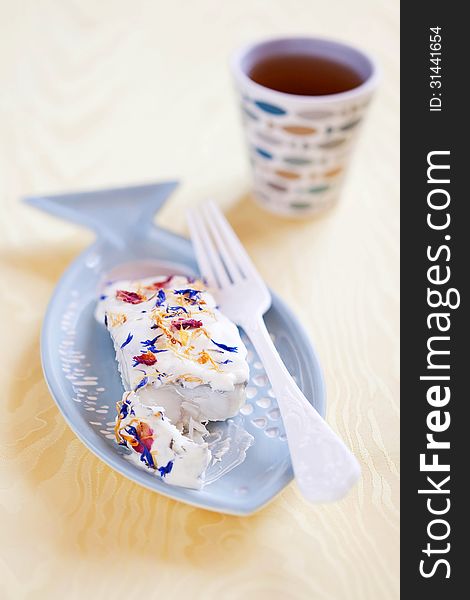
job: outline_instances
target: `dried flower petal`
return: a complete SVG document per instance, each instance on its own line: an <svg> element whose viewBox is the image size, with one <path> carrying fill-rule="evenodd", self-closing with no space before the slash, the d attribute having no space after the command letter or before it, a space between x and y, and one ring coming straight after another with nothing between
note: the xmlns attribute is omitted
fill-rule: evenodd
<svg viewBox="0 0 470 600"><path fill-rule="evenodd" d="M200 294L200 290L196 290L191 288L187 288L185 289L181 289L177 290L177 289L173 290L174 294L181 295L188 297L190 299L194 299L198 298Z"/></svg>
<svg viewBox="0 0 470 600"><path fill-rule="evenodd" d="M211 341L217 346L223 350L230 352L238 352L238 348L236 346L230 347L232 346L228 346L222 343L219 343L215 341L211 338Z"/></svg>
<svg viewBox="0 0 470 600"><path fill-rule="evenodd" d="M167 351L167 349L158 349L155 345L156 341L164 334L160 334L151 340L146 340L141 342L141 343L146 349L146 351L149 351L155 354Z"/></svg>
<svg viewBox="0 0 470 600"><path fill-rule="evenodd" d="M152 352L148 351L148 352L142 354L138 356L133 357L135 362L134 367L138 364L144 364L148 366L151 366L157 362L157 360L155 356Z"/></svg>
<svg viewBox="0 0 470 600"><path fill-rule="evenodd" d="M166 295L163 289L160 289L158 293L157 293L155 306L158 307L162 306L166 299Z"/></svg>
<svg viewBox="0 0 470 600"><path fill-rule="evenodd" d="M141 388L148 384L148 377L146 376L144 377L143 377L137 386L136 386L134 391L136 391Z"/></svg>
<svg viewBox="0 0 470 600"><path fill-rule="evenodd" d="M173 461L170 460L167 464L167 465L163 467L159 467L158 470L161 476L164 477L171 472L173 465Z"/></svg>
<svg viewBox="0 0 470 600"><path fill-rule="evenodd" d="M147 423L140 421L136 428L139 438L139 446L133 448L141 453L144 447L150 450L153 444L153 431Z"/></svg>
<svg viewBox="0 0 470 600"><path fill-rule="evenodd" d="M154 338L150 340L146 340L141 342L142 345L146 347L154 346L155 342L164 334L159 334Z"/></svg>
<svg viewBox="0 0 470 600"><path fill-rule="evenodd" d="M124 302L132 304L138 304L144 301L145 297L138 293L124 290L116 290L116 298Z"/></svg>
<svg viewBox="0 0 470 600"><path fill-rule="evenodd" d="M147 467L155 469L155 465L153 457L151 453L148 449L144 447L140 459Z"/></svg>
<svg viewBox="0 0 470 600"><path fill-rule="evenodd" d="M181 311L187 314L188 314L188 310L185 308L181 306L168 306L167 308L167 312L171 312L176 313L181 312ZM172 317L175 315L170 315L168 316Z"/></svg>
<svg viewBox="0 0 470 600"><path fill-rule="evenodd" d="M199 320L193 319L178 319L172 321L171 324L172 329L178 330L179 329L191 329L198 328L203 326L203 322Z"/></svg>
<svg viewBox="0 0 470 600"><path fill-rule="evenodd" d="M154 290L163 288L172 280L173 276L174 275L170 275L164 280L158 282L154 282L146 288Z"/></svg>
<svg viewBox="0 0 470 600"><path fill-rule="evenodd" d="M130 342L133 338L133 335L130 333L129 333L126 339L122 344L120 347L121 349L125 347L126 345L130 343Z"/></svg>

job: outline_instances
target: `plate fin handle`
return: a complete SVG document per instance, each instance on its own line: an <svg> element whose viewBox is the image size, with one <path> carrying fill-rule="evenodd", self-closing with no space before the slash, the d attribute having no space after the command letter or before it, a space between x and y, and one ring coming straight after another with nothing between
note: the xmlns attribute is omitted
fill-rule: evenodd
<svg viewBox="0 0 470 600"><path fill-rule="evenodd" d="M24 202L51 214L94 230L99 238L105 238L114 245L120 247L124 246L130 238L138 238L142 236L145 230L153 226L153 216L163 205L178 184L177 180L156 183L116 188L46 196L33 196L24 198Z"/></svg>

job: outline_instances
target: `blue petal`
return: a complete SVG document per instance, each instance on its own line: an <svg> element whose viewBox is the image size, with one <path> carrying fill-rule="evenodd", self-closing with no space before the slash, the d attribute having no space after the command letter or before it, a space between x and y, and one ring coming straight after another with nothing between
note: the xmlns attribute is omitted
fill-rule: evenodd
<svg viewBox="0 0 470 600"><path fill-rule="evenodd" d="M166 299L166 297L165 293L163 289L160 289L157 295L157 297L155 305L158 307L162 306Z"/></svg>
<svg viewBox="0 0 470 600"><path fill-rule="evenodd" d="M147 351L149 351L155 354L158 353L165 352L168 350L166 349L158 349L154 346L148 346L147 349Z"/></svg>
<svg viewBox="0 0 470 600"><path fill-rule="evenodd" d="M221 343L218 343L211 338L211 341L217 346L223 350L230 352L238 352L238 348L236 346L232 347L226 345Z"/></svg>
<svg viewBox="0 0 470 600"><path fill-rule="evenodd" d="M173 461L170 460L165 467L162 467L158 468L158 470L161 476L163 477L170 473L172 469L173 465Z"/></svg>
<svg viewBox="0 0 470 600"><path fill-rule="evenodd" d="M130 333L129 333L126 339L122 344L120 347L121 349L128 345L133 338L133 335Z"/></svg>
<svg viewBox="0 0 470 600"><path fill-rule="evenodd" d="M177 312L182 311L188 314L188 310L185 308L181 306L168 306L168 311Z"/></svg>
<svg viewBox="0 0 470 600"><path fill-rule="evenodd" d="M190 299L196 298L200 295L200 291L195 289L187 288L185 289L175 290L174 291L175 294L184 295L188 295Z"/></svg>
<svg viewBox="0 0 470 600"><path fill-rule="evenodd" d="M147 347L149 346L153 346L159 337L163 334L159 334L161 335L158 335L154 338L151 340L146 340L141 342L141 344Z"/></svg>
<svg viewBox="0 0 470 600"><path fill-rule="evenodd" d="M148 377L146 376L142 378L142 379L136 387L134 391L136 391L142 387L144 387L148 382Z"/></svg>
<svg viewBox="0 0 470 600"><path fill-rule="evenodd" d="M125 430L128 434L134 437L138 440L139 438L136 428L133 426L130 425L126 427Z"/></svg>
<svg viewBox="0 0 470 600"><path fill-rule="evenodd" d="M149 467L151 468L155 468L154 460L153 459L152 455L148 449L143 444L143 450L141 454L140 460Z"/></svg>

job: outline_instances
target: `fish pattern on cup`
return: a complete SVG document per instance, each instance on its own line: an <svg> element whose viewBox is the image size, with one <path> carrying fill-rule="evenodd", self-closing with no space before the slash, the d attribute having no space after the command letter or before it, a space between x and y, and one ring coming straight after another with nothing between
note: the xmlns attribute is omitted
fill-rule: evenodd
<svg viewBox="0 0 470 600"><path fill-rule="evenodd" d="M343 100L334 108L306 108L302 107L290 108L244 94L241 101L250 158L254 172L254 190L261 203L269 205L286 214L304 214L313 213L329 204L341 185L354 141L370 98Z"/></svg>

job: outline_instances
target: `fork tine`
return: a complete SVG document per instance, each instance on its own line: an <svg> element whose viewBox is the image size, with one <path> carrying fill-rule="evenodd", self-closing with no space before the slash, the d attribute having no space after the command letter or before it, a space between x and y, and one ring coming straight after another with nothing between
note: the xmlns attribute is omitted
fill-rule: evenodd
<svg viewBox="0 0 470 600"><path fill-rule="evenodd" d="M224 266L218 255L214 245L209 231L201 216L193 212L193 222L198 230L200 243L203 252L204 252L207 264L212 266L210 269L214 283L211 285L222 288L230 285L231 284Z"/></svg>
<svg viewBox="0 0 470 600"><path fill-rule="evenodd" d="M206 279L209 286L215 289L218 287L216 281L213 270L204 247L200 225L198 217L193 210L187 210L187 221L198 264L202 275Z"/></svg>
<svg viewBox="0 0 470 600"><path fill-rule="evenodd" d="M222 258L229 276L233 283L236 283L242 281L243 275L239 267L236 263L237 255L226 241L223 240L220 232L218 226L214 212L214 204L206 204L203 208L203 213L205 216L205 221L211 232L218 251Z"/></svg>
<svg viewBox="0 0 470 600"><path fill-rule="evenodd" d="M232 255L236 256L237 263L240 269L247 278L249 277L262 281L256 268L243 247L240 241L226 219L214 203L211 200L208 204L216 224L222 236L226 240L226 244L232 249Z"/></svg>

